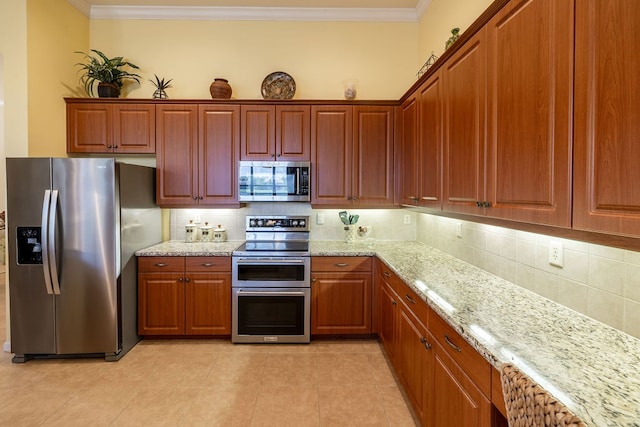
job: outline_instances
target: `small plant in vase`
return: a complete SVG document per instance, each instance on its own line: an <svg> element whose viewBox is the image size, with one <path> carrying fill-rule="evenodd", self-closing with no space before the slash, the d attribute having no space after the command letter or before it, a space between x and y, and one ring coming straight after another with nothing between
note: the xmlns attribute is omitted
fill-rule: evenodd
<svg viewBox="0 0 640 427"><path fill-rule="evenodd" d="M173 79L165 80L165 78L160 78L154 74L156 80L149 80L156 88L153 94L153 99L168 99L168 96L165 90L172 87L170 83Z"/></svg>

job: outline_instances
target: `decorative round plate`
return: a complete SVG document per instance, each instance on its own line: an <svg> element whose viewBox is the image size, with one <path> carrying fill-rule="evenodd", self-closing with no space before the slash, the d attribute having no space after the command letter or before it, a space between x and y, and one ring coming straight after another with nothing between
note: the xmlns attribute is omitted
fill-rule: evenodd
<svg viewBox="0 0 640 427"><path fill-rule="evenodd" d="M264 99L292 99L296 90L296 85L294 79L288 74L284 72L273 72L265 77L262 83L261 92Z"/></svg>

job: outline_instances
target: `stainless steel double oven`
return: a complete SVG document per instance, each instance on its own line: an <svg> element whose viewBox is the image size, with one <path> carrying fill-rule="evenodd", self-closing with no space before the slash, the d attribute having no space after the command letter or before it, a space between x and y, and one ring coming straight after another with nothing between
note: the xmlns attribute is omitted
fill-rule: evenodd
<svg viewBox="0 0 640 427"><path fill-rule="evenodd" d="M246 243L233 253L232 261L232 343L310 343L310 300L311 296L310 281L309 218L305 216L248 216L246 220Z"/></svg>

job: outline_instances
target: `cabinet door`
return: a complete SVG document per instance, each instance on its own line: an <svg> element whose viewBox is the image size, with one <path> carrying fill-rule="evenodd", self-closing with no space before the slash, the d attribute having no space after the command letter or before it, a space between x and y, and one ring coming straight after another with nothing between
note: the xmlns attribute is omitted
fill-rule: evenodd
<svg viewBox="0 0 640 427"><path fill-rule="evenodd" d="M444 149L443 208L448 211L475 214L483 213L476 203L484 200L485 146L486 76L486 52L485 31L484 27L444 64L442 73L443 85L445 127L444 132L445 137Z"/></svg>
<svg viewBox="0 0 640 427"><path fill-rule="evenodd" d="M574 168L574 195L573 228L640 237L640 144L638 140L638 124L640 120L640 54L640 2L625 0L583 0L576 3L576 49Z"/></svg>
<svg viewBox="0 0 640 427"><path fill-rule="evenodd" d="M183 335L185 331L185 305L183 273L140 273L138 277L138 334L143 335Z"/></svg>
<svg viewBox="0 0 640 427"><path fill-rule="evenodd" d="M71 153L108 153L112 151L113 129L113 120L111 112L111 104L101 103L68 103L66 107L67 111L67 151Z"/></svg>
<svg viewBox="0 0 640 427"><path fill-rule="evenodd" d="M401 161L399 162L400 168L399 172L400 176L400 203L404 205L416 205L418 200L418 189L417 185L418 167L417 155L418 139L418 104L416 95L413 95L403 103L401 109L401 119L400 121L402 129L401 133L402 139L400 142L400 153Z"/></svg>
<svg viewBox="0 0 640 427"><path fill-rule="evenodd" d="M432 383L431 378L431 372L433 361L431 338L428 336L426 328L413 314L407 307L402 304L398 313L398 340L397 363L406 393L414 408L419 419L424 422L426 412L427 397L430 392L429 387ZM458 424L462 426L471 424Z"/></svg>
<svg viewBox="0 0 640 427"><path fill-rule="evenodd" d="M198 111L197 106L184 104L157 104L156 109L156 134L157 142L156 151L157 179L156 188L157 196L156 201L158 205L167 207L196 205L200 196L198 188Z"/></svg>
<svg viewBox="0 0 640 427"><path fill-rule="evenodd" d="M279 105L276 107L275 148L276 160L299 161L310 161L310 106L300 105L283 106Z"/></svg>
<svg viewBox="0 0 640 427"><path fill-rule="evenodd" d="M186 320L185 331L187 335L227 335L231 333L231 273L188 273L186 281L186 306L185 310Z"/></svg>
<svg viewBox="0 0 640 427"><path fill-rule="evenodd" d="M155 104L113 104L113 146L114 152L122 154L129 153L134 154L155 153L155 133L156 129L155 118Z"/></svg>
<svg viewBox="0 0 640 427"><path fill-rule="evenodd" d="M352 181L353 190L351 195L355 204L367 206L392 206L394 202L394 143L393 139L394 127L394 107L378 106L359 106L353 107L354 123Z"/></svg>
<svg viewBox="0 0 640 427"><path fill-rule="evenodd" d="M387 282L381 277L379 277L380 285L380 306L379 321L380 323L378 333L381 340L390 360L394 363L396 352L396 327L397 325L396 320L399 309L398 303L400 299Z"/></svg>
<svg viewBox="0 0 640 427"><path fill-rule="evenodd" d="M312 273L311 334L371 334L371 273Z"/></svg>
<svg viewBox="0 0 640 427"><path fill-rule="evenodd" d="M238 204L237 162L239 157L240 109L238 105L200 105L199 110L199 138L198 159L199 205L217 205Z"/></svg>
<svg viewBox="0 0 640 427"><path fill-rule="evenodd" d="M271 105L241 105L241 118L241 160L276 160L275 135L275 106Z"/></svg>
<svg viewBox="0 0 640 427"><path fill-rule="evenodd" d="M418 205L426 207L440 209L442 205L442 153L443 139L442 135L443 125L442 90L442 81L439 70L433 75L420 87L418 98L419 105L418 132L418 147L415 156L417 160L417 185Z"/></svg>
<svg viewBox="0 0 640 427"><path fill-rule="evenodd" d="M487 25L488 79L487 193L485 200L491 202L491 208L486 210L486 216L566 227L570 227L572 117L574 0L528 0L508 3ZM604 50L615 48L615 52L623 51L617 42Z"/></svg>
<svg viewBox="0 0 640 427"><path fill-rule="evenodd" d="M451 427L466 426L491 427L491 403L487 398L466 375L438 344L433 343L434 352L433 371L433 395L428 398L428 426L439 427Z"/></svg>
<svg viewBox="0 0 640 427"><path fill-rule="evenodd" d="M312 106L311 111L312 116L311 125L312 132L311 141L312 151L311 155L312 167L312 189L311 200L312 204L338 205L343 206L351 201L352 196L351 191L352 139L352 106Z"/></svg>

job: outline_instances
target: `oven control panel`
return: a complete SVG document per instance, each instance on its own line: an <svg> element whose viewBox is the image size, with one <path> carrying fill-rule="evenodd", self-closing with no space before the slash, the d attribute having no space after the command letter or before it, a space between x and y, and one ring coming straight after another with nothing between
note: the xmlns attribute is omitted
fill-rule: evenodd
<svg viewBox="0 0 640 427"><path fill-rule="evenodd" d="M309 216L247 216L246 221L246 231L281 229L300 231L309 231Z"/></svg>

